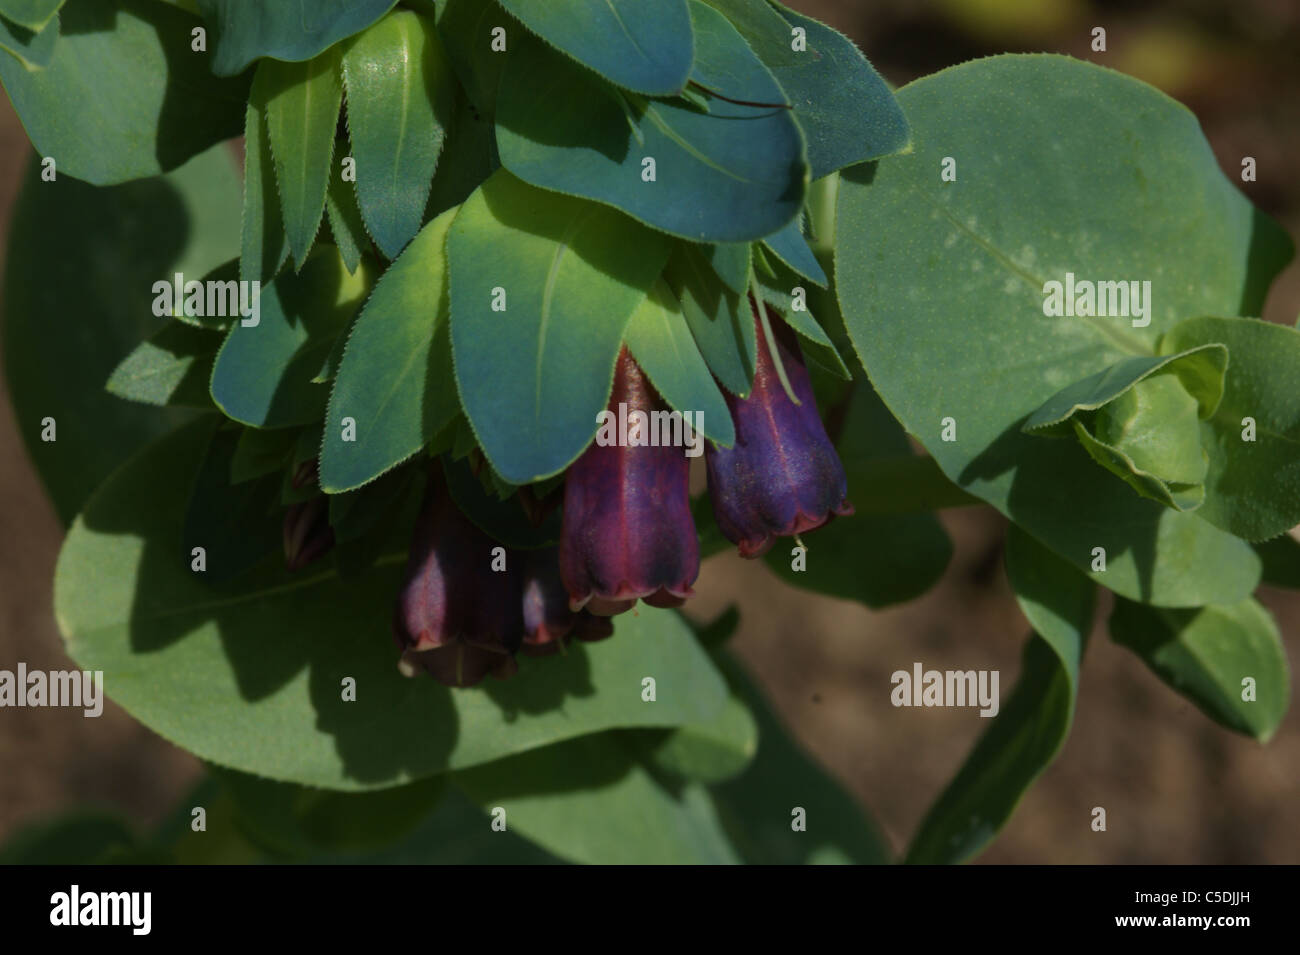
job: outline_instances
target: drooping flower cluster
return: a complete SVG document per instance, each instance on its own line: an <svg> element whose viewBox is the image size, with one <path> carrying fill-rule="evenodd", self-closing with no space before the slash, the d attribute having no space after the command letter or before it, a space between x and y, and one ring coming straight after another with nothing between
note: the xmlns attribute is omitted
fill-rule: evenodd
<svg viewBox="0 0 1300 955"><path fill-rule="evenodd" d="M515 653L545 654L557 650L569 639L596 640L613 633L608 623L571 607L560 581L556 547L524 551L509 550L487 535L459 510L436 467L429 480L409 553L405 581L394 613L393 632L402 653L403 672L414 673L419 667L447 686L472 686L489 674L504 679L517 671Z"/></svg>
<svg viewBox="0 0 1300 955"><path fill-rule="evenodd" d="M630 441L625 444L593 442L567 471L563 491L563 518L559 546L532 550L508 549L479 528L452 500L438 467L431 470L392 624L405 673L423 669L445 685L472 686L489 674L503 679L517 671L516 654L544 655L561 650L568 640L598 640L613 633L609 617L632 609L639 599L655 607L678 606L691 596L701 560L689 493L689 460L681 446ZM775 356L752 298L758 345L754 384L748 397L725 396L737 436L730 449L709 444L705 451L709 491L717 526L745 558L765 554L777 536L799 535L851 510L844 469L819 417L809 376L794 332L773 314L770 321ZM609 410L649 415L666 407L626 348L618 355ZM325 537L314 500L291 511L285 522L286 559L299 565L320 551Z"/></svg>

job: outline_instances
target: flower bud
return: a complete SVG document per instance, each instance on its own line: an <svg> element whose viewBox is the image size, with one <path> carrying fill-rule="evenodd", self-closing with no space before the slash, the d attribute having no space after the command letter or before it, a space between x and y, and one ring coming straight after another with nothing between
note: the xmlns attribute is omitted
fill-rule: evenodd
<svg viewBox="0 0 1300 955"><path fill-rule="evenodd" d="M408 556L406 575L394 614L393 629L398 644L404 649L403 664L407 670L418 664L446 686L470 686L479 682L489 673L503 679L517 670L514 658L523 634L522 566L518 554L493 553L499 546L458 510L438 474L429 483Z"/></svg>
<svg viewBox="0 0 1300 955"><path fill-rule="evenodd" d="M321 495L293 504L287 509L282 524L283 549L287 568L292 572L300 569L327 553L335 544L335 534L329 523L328 496ZM301 463L292 475L291 484L295 490L318 486L318 459L311 459Z"/></svg>

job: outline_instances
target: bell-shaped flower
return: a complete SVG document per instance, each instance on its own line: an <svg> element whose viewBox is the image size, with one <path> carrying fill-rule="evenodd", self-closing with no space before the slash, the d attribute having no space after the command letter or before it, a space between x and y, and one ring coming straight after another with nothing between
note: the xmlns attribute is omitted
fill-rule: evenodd
<svg viewBox="0 0 1300 955"><path fill-rule="evenodd" d="M651 433L653 412L665 410L642 371L624 347L618 356L611 398L595 440L569 469L566 478L560 556L561 576L573 610L585 608L602 617L627 611L639 598L654 606L678 606L693 593L692 586L699 571L699 550L688 495L689 463L684 447L658 442Z"/></svg>
<svg viewBox="0 0 1300 955"><path fill-rule="evenodd" d="M766 553L777 536L792 536L820 526L836 514L850 514L845 470L819 416L811 383L794 332L769 309L771 330L781 365L797 403L787 394L751 297L757 327L757 366L752 391L746 399L726 394L737 437L731 449L708 445L706 453L709 492L717 526L743 557L754 558Z"/></svg>
<svg viewBox="0 0 1300 955"><path fill-rule="evenodd" d="M446 686L471 686L490 674L503 679L518 669L514 657L524 632L521 562L464 516L451 499L439 475L430 480L408 556L405 580L394 612L393 633L402 649L405 673L420 665Z"/></svg>

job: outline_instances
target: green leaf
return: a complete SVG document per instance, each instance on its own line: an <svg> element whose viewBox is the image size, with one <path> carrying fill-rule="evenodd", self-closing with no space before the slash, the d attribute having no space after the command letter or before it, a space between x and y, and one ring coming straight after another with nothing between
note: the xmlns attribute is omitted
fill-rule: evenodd
<svg viewBox="0 0 1300 955"><path fill-rule="evenodd" d="M1287 533L1266 542L1255 543L1254 548L1263 563L1262 582L1277 587L1300 589L1300 541Z"/></svg>
<svg viewBox="0 0 1300 955"><path fill-rule="evenodd" d="M806 193L807 173L802 136L789 109L744 105L713 97L705 114L683 101L631 99L535 42L517 41L503 75L497 109L497 140L503 166L534 185L611 204L654 228L697 242L740 242L758 239L777 231L798 215ZM723 16L696 0L690 0L698 45L692 77L727 87L716 91L729 98L756 103L785 103L780 87ZM648 160L655 161L652 180Z"/></svg>
<svg viewBox="0 0 1300 955"><path fill-rule="evenodd" d="M290 252L277 185L273 157L267 129L267 103L273 91L271 73L259 70L252 83L245 119L243 212L239 268L239 278L244 281L271 282L288 259Z"/></svg>
<svg viewBox="0 0 1300 955"><path fill-rule="evenodd" d="M708 260L715 273L732 292L742 296L748 293L750 281L751 253L750 243L722 243L705 246L699 249L702 257Z"/></svg>
<svg viewBox="0 0 1300 955"><path fill-rule="evenodd" d="M743 397L750 391L756 366L756 336L753 316L744 295L735 293L717 280L700 246L679 243L675 247L664 271L664 278L679 303L696 344L711 371L728 391Z"/></svg>
<svg viewBox="0 0 1300 955"><path fill-rule="evenodd" d="M557 509L551 510L539 527L530 522L519 498L515 496L503 500L489 493L465 460L454 461L444 457L442 462L449 492L460 511L490 537L510 548L531 549L555 545L559 542L561 526L561 512Z"/></svg>
<svg viewBox="0 0 1300 955"><path fill-rule="evenodd" d="M387 13L397 0L232 0L197 0L198 8L215 33L212 70L218 77L241 73L258 58L297 62L310 60L339 41L361 31Z"/></svg>
<svg viewBox="0 0 1300 955"><path fill-rule="evenodd" d="M1034 412L1023 426L1026 431L1063 435L1073 434L1073 430L1064 423L1082 412L1097 411L1132 389L1137 384L1161 371L1174 372L1189 395L1196 399L1199 416L1209 417L1222 401L1225 373L1229 360L1228 349L1221 345L1204 345L1164 356L1137 356L1125 359L1082 380L1072 383L1054 395Z"/></svg>
<svg viewBox="0 0 1300 955"><path fill-rule="evenodd" d="M796 273L824 288L828 288L829 280L803 235L800 216L794 220L781 230L764 239L764 245Z"/></svg>
<svg viewBox="0 0 1300 955"><path fill-rule="evenodd" d="M419 827L399 842L383 849L360 852L317 854L303 861L315 863L414 865L484 865L499 864L522 865L563 865L567 863L509 830L495 831L492 827L493 818L473 804L463 792L454 786L449 786L434 811L423 820Z"/></svg>
<svg viewBox="0 0 1300 955"><path fill-rule="evenodd" d="M391 470L380 479L358 490L329 495L329 521L337 539L341 543L362 538L368 534L388 516L388 512L402 505L406 497L414 486L417 468L408 467Z"/></svg>
<svg viewBox="0 0 1300 955"><path fill-rule="evenodd" d="M30 71L44 68L50 63L56 42L59 36L59 20L53 19L35 32L24 27L15 25L5 18L0 18L0 48L14 56L24 68Z"/></svg>
<svg viewBox="0 0 1300 955"><path fill-rule="evenodd" d="M384 18L348 44L341 63L346 90L348 125L357 166L356 193L368 231L386 257L393 260L420 229L431 184L453 114L455 81L432 21L404 9Z"/></svg>
<svg viewBox="0 0 1300 955"><path fill-rule="evenodd" d="M409 836L424 822L446 791L446 779L433 777L398 787L364 793L340 793L276 781L218 767L214 773L234 799L236 823L251 842L279 857L299 858L320 852L358 852L381 849Z"/></svg>
<svg viewBox="0 0 1300 955"><path fill-rule="evenodd" d="M181 533L182 553L189 554L196 547L203 547L206 568L201 578L211 584L222 584L245 573L278 548L281 540L280 475L272 473L247 482L232 483L234 464L242 429L217 429L218 419L214 417L205 421L211 438L193 483Z"/></svg>
<svg viewBox="0 0 1300 955"><path fill-rule="evenodd" d="M426 212L427 216L434 217L451 208L462 204L500 165L496 153L495 128L493 123L483 118L466 99L458 97L453 128L449 137L453 145L440 159L432 185Z"/></svg>
<svg viewBox="0 0 1300 955"><path fill-rule="evenodd" d="M670 730L636 730L631 736L644 762L655 771L672 775L684 780L713 784L731 779L744 772L752 762L759 747L758 723L743 695L745 690L728 671L729 659L720 649L713 649L710 656L726 676L730 692L723 710L710 722L703 724L689 724ZM715 624L727 625L728 619L725 613ZM700 634L702 644L709 645L705 634Z"/></svg>
<svg viewBox="0 0 1300 955"><path fill-rule="evenodd" d="M774 277L769 277L761 270L756 270L756 287L763 302L780 313L781 317L800 337L805 358L828 373L846 381L853 379L852 373L843 361L835 344L810 310L810 291L799 284L800 280L785 264L778 262L773 267ZM803 290L796 307L795 292Z"/></svg>
<svg viewBox="0 0 1300 955"><path fill-rule="evenodd" d="M637 0L569 0L565 3L555 3L550 0L501 0L501 5L545 41L620 87L653 96L670 96L682 90L691 71L693 58L692 19L686 0L658 0L653 5Z"/></svg>
<svg viewBox="0 0 1300 955"><path fill-rule="evenodd" d="M684 414L698 412L702 434L727 448L734 444L735 433L729 409L693 339L680 304L662 279L656 281L647 297L631 316L624 334L627 347L660 395L670 407Z"/></svg>
<svg viewBox="0 0 1300 955"><path fill-rule="evenodd" d="M331 167L330 180L326 196L326 215L334 241L349 273L355 272L364 251L372 249L372 241L364 226L353 184L343 181L341 163L334 163ZM287 256L287 243L284 247Z"/></svg>
<svg viewBox="0 0 1300 955"><path fill-rule="evenodd" d="M137 848L137 838L128 823L114 814L92 810L75 810L55 819L27 825L17 830L0 849L0 865L10 866L57 865L86 865L122 861L123 857Z"/></svg>
<svg viewBox="0 0 1300 955"><path fill-rule="evenodd" d="M414 454L451 420L459 408L452 369L447 313L445 242L457 210L450 210L426 225L381 278L351 330L330 397L321 456L321 487L331 494L360 487ZM356 440L344 441L343 418L353 418Z"/></svg>
<svg viewBox="0 0 1300 955"><path fill-rule="evenodd" d="M535 189L500 170L463 204L449 234L451 331L456 377L463 406L487 459L503 478L518 485L558 474L582 452L596 431L598 414L606 405L624 328L661 271L671 243L607 207ZM505 310L496 310L504 295Z"/></svg>
<svg viewBox="0 0 1300 955"><path fill-rule="evenodd" d="M627 742L610 734L591 735L455 774L455 781L481 808L504 808L507 830L515 830L545 849L571 861L592 864L726 864L738 862L703 788L689 783L674 794L656 781L635 759Z"/></svg>
<svg viewBox="0 0 1300 955"><path fill-rule="evenodd" d="M152 0L69 0L59 16L61 34L46 68L32 72L16 59L0 55L0 79L38 154L56 159L58 173L99 185L113 184L170 171L219 141L238 135L248 91L248 78L216 79L209 73L205 57L190 52L191 31L200 21L190 14Z"/></svg>
<svg viewBox="0 0 1300 955"><path fill-rule="evenodd" d="M1085 576L1013 525L1007 540L1007 571L1020 606L1035 631L1025 649L1020 677L1014 689L955 777L928 812L909 848L906 862L920 864L965 862L983 850L1008 820L1026 791L1054 759L1069 732L1075 707L1079 662L1092 622L1095 588Z"/></svg>
<svg viewBox="0 0 1300 955"><path fill-rule="evenodd" d="M1243 543L1194 514L1179 513L1137 496L1124 482L1096 467L1082 448L1022 433L1024 421L1062 388L1132 356L1151 356L1160 335L1189 314L1257 312L1269 283L1290 252L1281 230L1258 213L1223 175L1193 116L1151 87L1108 70L1057 56L1006 56L974 61L911 84L897 94L912 124L915 150L842 175L837 209L836 285L849 334L884 401L955 483L993 505L1047 546L1117 593L1167 607L1237 601L1258 582L1258 561ZM1047 317L1047 284L1072 272L1085 281L1151 281L1147 317ZM945 183L938 173L944 156L957 159L957 181ZM1096 547L1106 549L1106 570L1091 571ZM956 426L955 440L943 440L946 418ZM1013 130L999 119L1011 111L1019 118Z"/></svg>
<svg viewBox="0 0 1300 955"><path fill-rule="evenodd" d="M228 417L254 427L279 428L319 421L324 411L328 395L327 387L313 381L340 333L365 296L370 278L365 269L349 276L335 248L324 247L297 273L285 273L261 293L257 324L246 326L239 322L232 327L217 356L211 379L211 396Z"/></svg>
<svg viewBox="0 0 1300 955"><path fill-rule="evenodd" d="M1295 385L1300 362L1300 330L1251 319L1195 318L1172 327L1162 339L1160 350L1174 352L1212 342L1226 345L1230 355L1223 397L1211 415L1200 423L1201 442L1209 454L1205 500L1197 516L1235 535L1254 542L1273 537L1300 523L1300 390ZM1243 440L1250 418L1253 423L1253 441Z"/></svg>
<svg viewBox="0 0 1300 955"><path fill-rule="evenodd" d="M266 98L265 114L285 230L297 268L302 268L319 229L329 183L335 138L342 97L339 51L332 49L305 63L286 63L266 59L258 68L257 86L265 82Z"/></svg>
<svg viewBox="0 0 1300 955"><path fill-rule="evenodd" d="M1232 605L1176 610L1154 608L1118 599L1109 622L1112 639L1136 653L1158 677L1221 725L1265 742L1271 738L1287 711L1290 693L1288 664L1278 630L1269 612L1251 597Z"/></svg>
<svg viewBox="0 0 1300 955"><path fill-rule="evenodd" d="M952 544L945 530L932 513L871 513L870 500L899 500L898 488L873 486L867 476L873 462L912 455L906 436L865 379L857 381L844 421L838 449L848 477L849 500L857 506L859 513L836 517L827 524L803 536L806 550L802 557L803 570L794 570L798 546L791 540L788 547L775 547L764 557L769 568L792 585L826 595L853 600L875 609L914 599L936 583L952 558ZM914 484L906 475L898 480L900 485Z"/></svg>
<svg viewBox="0 0 1300 955"><path fill-rule="evenodd" d="M29 31L38 32L53 20L65 0L0 0L0 16Z"/></svg>
<svg viewBox="0 0 1300 955"><path fill-rule="evenodd" d="M244 428L239 436L231 462L229 480L231 484L237 484L287 468L298 434L290 429L263 430L254 428Z"/></svg>
<svg viewBox="0 0 1300 955"><path fill-rule="evenodd" d="M1094 460L1129 484L1140 494L1180 510L1192 510L1202 504L1208 458L1200 440L1200 419L1211 416L1222 397L1229 356L1225 347L1211 344L1163 357L1145 356L1130 357L1057 393L1033 414L1022 428L1027 432L1059 436L1067 433L1076 437Z"/></svg>
<svg viewBox="0 0 1300 955"><path fill-rule="evenodd" d="M908 146L909 130L903 111L886 83L848 38L819 22L778 4L770 5L762 0L705 0L724 13L775 76L794 108L794 113L807 139L812 180L816 180L843 167L900 152ZM793 28L806 30L806 49L794 50Z"/></svg>
<svg viewBox="0 0 1300 955"><path fill-rule="evenodd" d="M177 272L200 277L230 255L239 234L237 171L227 148L217 147L165 177L98 190L66 175L44 183L39 160L30 164L16 205L9 237L4 290L4 343L5 375L22 439L62 521L70 522L94 487L137 449L191 416L186 410L149 408L106 397L102 387L121 359L162 324L152 315L152 284ZM57 441L41 440L46 417L55 419Z"/></svg>
<svg viewBox="0 0 1300 955"><path fill-rule="evenodd" d="M1071 709L1077 691L1079 667L1094 615L1095 587L1075 569L1014 525L1009 529L1006 544L1007 573L1019 606L1036 634L1055 651L1068 678L1071 691Z"/></svg>
<svg viewBox="0 0 1300 955"><path fill-rule="evenodd" d="M381 788L489 761L576 736L617 727L677 725L711 720L726 700L724 683L677 614L648 608L618 618L613 639L575 646L561 658L523 659L514 679L473 689L449 690L429 680L400 677L388 626L402 575L407 527L372 570L342 582L330 569L290 574L275 555L234 590L215 591L190 569L190 554L182 545L181 521L191 476L205 448L209 423L181 429L135 458L101 487L72 528L61 553L55 581L56 613L70 653L81 667L104 670L112 698L146 726L204 759L257 775L329 789L354 790ZM648 674L657 678L657 702L641 701L641 679ZM344 676L356 679L357 700L344 702L339 687Z"/></svg>
<svg viewBox="0 0 1300 955"><path fill-rule="evenodd" d="M212 268L198 280L204 290L202 294L184 294L184 286L191 282L187 278L182 284L181 291L177 293L175 275L155 283L154 311L161 316L168 314L184 324L196 329L226 331L232 323L251 311L253 297L251 288L244 291L242 297L239 285L239 257L233 257Z"/></svg>
<svg viewBox="0 0 1300 955"><path fill-rule="evenodd" d="M509 28L510 18L495 0L441 0L437 5L436 25L453 68L478 119L488 120L494 114L498 87L507 58L506 51L495 50L493 31L499 28L506 31L507 51L510 47ZM458 204L463 198L451 204Z"/></svg>
<svg viewBox="0 0 1300 955"><path fill-rule="evenodd" d="M743 774L712 788L708 791L729 838L744 861L750 864L883 864L892 861L888 841L854 798L796 743L746 672L727 652L718 656L726 678L758 721L758 753ZM792 826L794 808L806 810L806 831L795 831Z"/></svg>
<svg viewBox="0 0 1300 955"><path fill-rule="evenodd" d="M213 408L208 386L216 352L221 343L220 336L214 332L177 322L168 322L164 327L141 344L117 366L106 383L106 390L119 398L160 406L194 407L206 410Z"/></svg>

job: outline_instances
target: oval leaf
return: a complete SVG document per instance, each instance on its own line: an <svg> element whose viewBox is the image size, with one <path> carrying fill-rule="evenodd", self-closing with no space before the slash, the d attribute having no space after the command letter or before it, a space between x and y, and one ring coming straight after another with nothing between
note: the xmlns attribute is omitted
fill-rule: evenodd
<svg viewBox="0 0 1300 955"><path fill-rule="evenodd" d="M1300 523L1300 389L1296 385L1300 361L1300 330L1251 319L1195 318L1173 327L1161 342L1162 351L1175 352L1219 342L1227 347L1229 355L1223 397L1207 420L1201 421L1201 442L1210 457L1204 500L1197 516L1251 542L1274 537Z"/></svg>
<svg viewBox="0 0 1300 955"><path fill-rule="evenodd" d="M676 613L649 608L619 618L613 639L574 647L564 656L541 660L524 658L514 679L459 691L400 675L388 625L406 557L403 544L389 549L372 570L342 582L333 570L289 574L277 555L234 590L215 589L193 572L181 527L191 477L203 452L210 425L201 421L148 448L102 486L68 533L55 575L56 614L77 665L104 671L107 694L148 727L206 760L270 778L343 791L382 788L609 728L708 722L725 703L725 684ZM641 701L641 679L648 673L657 677L658 701L650 706ZM344 703L339 687L344 676L356 679L357 700Z"/></svg>
<svg viewBox="0 0 1300 955"><path fill-rule="evenodd" d="M502 165L533 185L608 203L655 228L697 242L736 242L756 240L780 229L798 215L806 192L807 168L802 137L779 85L722 15L695 0L690 7L699 43L694 74L726 88L717 91L732 99L775 105L751 106L711 98L706 113L681 100L632 100L536 43L519 43L506 65L497 105L497 138Z"/></svg>
<svg viewBox="0 0 1300 955"><path fill-rule="evenodd" d="M452 369L447 317L445 242L457 210L450 210L429 223L383 275L352 328L329 401L320 467L321 487L332 494L360 487L414 454L451 420L459 408ZM354 440L343 441L345 417L354 422Z"/></svg>
<svg viewBox="0 0 1300 955"><path fill-rule="evenodd" d="M778 4L748 0L705 0L724 13L779 82L807 139L811 178L816 180L846 166L900 152L909 144L909 130L904 114L888 85L848 38L826 25ZM805 44L797 49L792 39L795 27L805 31Z"/></svg>
<svg viewBox="0 0 1300 955"><path fill-rule="evenodd" d="M101 186L158 174L174 168L215 143L239 135L248 91L248 78L217 79L209 72L206 57L191 52L191 30L201 22L191 14L153 0L70 0L59 14L61 35L46 68L31 72L14 57L0 56L0 78L38 154L56 159L58 172Z"/></svg>
<svg viewBox="0 0 1300 955"><path fill-rule="evenodd" d="M301 268L314 242L324 210L342 94L338 51L332 50L306 63L283 63L269 59L259 66L255 84L265 90L265 113L285 229L296 264Z"/></svg>
<svg viewBox="0 0 1300 955"><path fill-rule="evenodd" d="M229 256L239 239L238 171L227 147L218 146L167 176L100 189L66 175L44 183L39 160L31 161L16 205L8 243L3 309L5 374L19 432L62 521L70 522L94 488L133 452L188 418L188 411L144 407L110 397L102 390L114 367L143 340L163 326L152 309L153 284L181 272L187 279L203 276ZM57 441L42 441L46 417L54 419Z"/></svg>
<svg viewBox="0 0 1300 955"><path fill-rule="evenodd" d="M0 16L30 31L39 31L50 22L63 4L65 0L0 0Z"/></svg>
<svg viewBox="0 0 1300 955"><path fill-rule="evenodd" d="M625 331L625 341L633 357L642 368L659 394L670 407L699 421L702 434L728 448L735 442L735 432L729 409L692 337L679 303L662 280L657 280L650 294L633 313Z"/></svg>
<svg viewBox="0 0 1300 955"><path fill-rule="evenodd" d="M669 252L669 241L605 206L535 190L501 169L461 206L449 236L451 334L459 394L482 449L498 473L510 483L523 484L559 473L580 454L595 433L598 413L605 409L625 325L658 276Z"/></svg>
<svg viewBox="0 0 1300 955"><path fill-rule="evenodd" d="M681 91L691 70L693 58L692 19L685 0L657 0L653 4L640 0L568 0L562 4L549 0L500 0L501 5L547 42L610 81L629 90L655 96L668 96Z"/></svg>
<svg viewBox="0 0 1300 955"><path fill-rule="evenodd" d="M211 395L227 417L255 427L279 428L320 421L328 395L327 387L313 380L365 294L369 277L365 270L349 276L336 249L326 246L311 258L301 273L286 273L261 292L256 323L245 327L243 320L233 325L217 356L211 379Z"/></svg>
<svg viewBox="0 0 1300 955"><path fill-rule="evenodd" d="M263 57L292 62L309 60L339 41L359 32L377 20L395 5L396 0L196 0L199 9L215 33L212 71L221 77L240 73L256 60Z"/></svg>
<svg viewBox="0 0 1300 955"><path fill-rule="evenodd" d="M1266 742L1275 732L1288 708L1290 691L1288 663L1276 624L1267 610L1251 597L1234 605L1175 610L1152 608L1119 598L1109 622L1112 639L1136 653L1156 675L1222 726Z"/></svg>
<svg viewBox="0 0 1300 955"><path fill-rule="evenodd" d="M1257 584L1259 563L1247 545L1201 519L1140 498L1124 482L1094 464L1082 448L1021 433L1026 417L1064 387L1134 355L1153 355L1159 335L1188 314L1257 312L1271 279L1289 254L1289 242L1224 177L1192 114L1149 86L1109 70L1057 56L1004 56L975 61L915 82L897 94L913 125L915 150L841 176L837 217L836 284L848 331L881 395L908 431L918 437L953 481L997 507L1041 541L1116 592L1162 606L1238 601ZM1050 282L1068 282L1070 273L1085 281L1137 282L1143 305L1127 316L1087 318L1045 315ZM937 173L946 155L958 161L957 181L945 183ZM1093 571L1097 547L1104 548L1106 570ZM952 419L956 440L944 440L945 419ZM1000 120L1011 112L1020 119L1013 128Z"/></svg>
<svg viewBox="0 0 1300 955"><path fill-rule="evenodd" d="M699 350L711 371L729 392L745 397L750 391L756 366L757 349L755 326L747 299L743 293L734 293L720 281L711 269L702 246L679 243L673 251L663 276L677 299Z"/></svg>
<svg viewBox="0 0 1300 955"><path fill-rule="evenodd" d="M5 18L0 17L0 48L6 51L18 60L28 71L44 68L50 63L59 34L59 23L57 19L51 20L36 32L20 27L16 27Z"/></svg>
<svg viewBox="0 0 1300 955"><path fill-rule="evenodd" d="M507 826L560 857L588 864L727 864L739 861L703 788L691 783L672 793L635 760L626 742L610 734L599 734L567 742L455 775L455 782L484 809L504 808Z"/></svg>
<svg viewBox="0 0 1300 955"><path fill-rule="evenodd" d="M385 256L394 260L419 229L454 107L454 79L433 22L410 11L398 11L377 23L349 44L341 62L347 95L348 127L357 166L356 193L367 229Z"/></svg>

